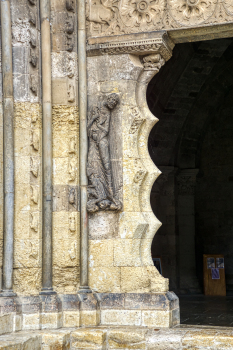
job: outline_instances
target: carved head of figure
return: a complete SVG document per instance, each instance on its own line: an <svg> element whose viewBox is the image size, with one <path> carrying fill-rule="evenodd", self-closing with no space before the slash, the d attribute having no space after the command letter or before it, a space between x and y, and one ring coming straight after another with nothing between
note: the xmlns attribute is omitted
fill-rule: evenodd
<svg viewBox="0 0 233 350"><path fill-rule="evenodd" d="M110 109L112 109L110 110L114 109L119 102L120 100L118 95L114 93L111 94L107 96L106 106Z"/></svg>

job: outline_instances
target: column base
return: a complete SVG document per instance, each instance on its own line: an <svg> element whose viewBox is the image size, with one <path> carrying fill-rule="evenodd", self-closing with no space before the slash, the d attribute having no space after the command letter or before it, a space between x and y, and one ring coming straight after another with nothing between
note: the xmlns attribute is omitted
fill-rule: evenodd
<svg viewBox="0 0 233 350"><path fill-rule="evenodd" d="M58 293L54 291L53 288L43 288L39 294L40 295L55 295Z"/></svg>
<svg viewBox="0 0 233 350"><path fill-rule="evenodd" d="M0 297L15 297L18 295L12 291L14 290L2 290L0 293Z"/></svg>
<svg viewBox="0 0 233 350"><path fill-rule="evenodd" d="M87 286L80 286L78 293L78 294L83 293L92 293L92 290Z"/></svg>

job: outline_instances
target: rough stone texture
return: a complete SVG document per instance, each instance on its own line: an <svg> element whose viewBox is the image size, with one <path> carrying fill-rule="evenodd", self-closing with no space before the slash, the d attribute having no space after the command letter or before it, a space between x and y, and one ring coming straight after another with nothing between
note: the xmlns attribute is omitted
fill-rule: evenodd
<svg viewBox="0 0 233 350"><path fill-rule="evenodd" d="M208 350L228 350L232 349L233 340L233 336L231 328L217 327L208 328L208 327L199 328L191 327L186 327L171 329L149 329L138 327L128 327L127 329L120 327L93 327L78 329L63 329L55 331L52 330L28 332L19 332L14 335L2 335L0 338L0 350L59 350L100 350L109 349L116 350L120 349L137 350L185 350L189 349Z"/></svg>
<svg viewBox="0 0 233 350"><path fill-rule="evenodd" d="M17 293L22 294L34 294L40 292L41 280L41 260L42 256L41 245L42 234L41 229L41 183L42 179L41 160L41 129L42 121L41 108L39 103L22 102L16 102L15 105L15 183L15 222L14 277L14 288Z"/></svg>

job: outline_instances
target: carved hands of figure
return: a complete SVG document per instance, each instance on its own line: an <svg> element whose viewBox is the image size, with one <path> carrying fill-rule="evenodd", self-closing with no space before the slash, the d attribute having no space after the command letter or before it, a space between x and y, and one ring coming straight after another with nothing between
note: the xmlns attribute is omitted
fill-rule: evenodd
<svg viewBox="0 0 233 350"><path fill-rule="evenodd" d="M215 9L217 4L217 0L168 0L169 8L171 14L175 21L182 25L188 26L192 26L197 25L205 21L213 15Z"/></svg>
<svg viewBox="0 0 233 350"><path fill-rule="evenodd" d="M87 127L89 142L87 170L87 174L89 182L88 191L88 199L87 208L88 212L93 213L102 210L110 210L117 211L122 209L122 204L119 200L114 192L113 180L110 157L109 144L109 132L111 115L111 111L116 107L119 102L119 98L117 94L110 94L101 105L100 107L93 107L89 115Z"/></svg>
<svg viewBox="0 0 233 350"><path fill-rule="evenodd" d="M157 72L159 72L159 71L164 64L165 64L165 60L162 58L160 54L153 54L151 55L150 55L143 57L143 61L144 69L147 70L153 70Z"/></svg>

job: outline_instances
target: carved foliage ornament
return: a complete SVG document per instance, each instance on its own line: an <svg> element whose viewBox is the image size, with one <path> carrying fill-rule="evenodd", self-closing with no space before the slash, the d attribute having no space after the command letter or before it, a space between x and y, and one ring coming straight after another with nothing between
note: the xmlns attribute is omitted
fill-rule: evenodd
<svg viewBox="0 0 233 350"><path fill-rule="evenodd" d="M88 191L88 197L87 210L92 213L102 210L112 210L114 211L121 210L122 205L114 191L113 180L114 182L111 166L109 143L109 134L111 114L112 110L116 107L119 102L119 98L117 94L109 94L100 107L93 107L89 114L87 127L89 143L87 167L87 174L89 182Z"/></svg>
<svg viewBox="0 0 233 350"><path fill-rule="evenodd" d="M89 30L91 35L103 35L135 33L139 32L148 31L165 30L173 28L188 27L213 23L225 23L233 20L233 0L90 0L87 10L88 15L87 18L90 24Z"/></svg>
<svg viewBox="0 0 233 350"><path fill-rule="evenodd" d="M223 3L226 10L227 10L228 14L229 14L233 15L233 1L231 0L225 0Z"/></svg>
<svg viewBox="0 0 233 350"><path fill-rule="evenodd" d="M217 0L169 0L168 2L171 15L176 21L182 25L189 26L197 25L205 21L212 16L216 8Z"/></svg>
<svg viewBox="0 0 233 350"><path fill-rule="evenodd" d="M139 27L142 31L146 30L150 30L150 28L155 26L161 21L162 17L165 7L165 0L121 0L120 7L120 15L122 21L126 27L135 27L133 26Z"/></svg>

